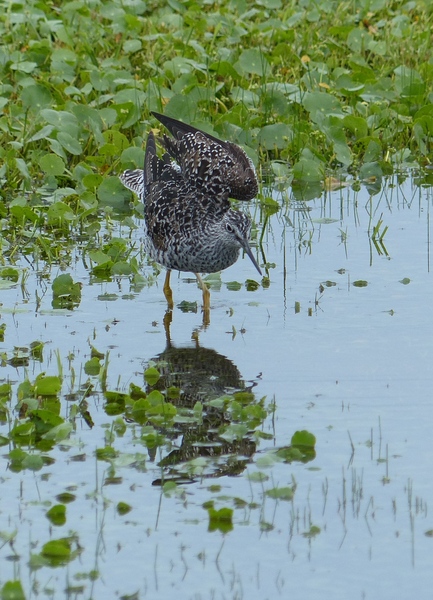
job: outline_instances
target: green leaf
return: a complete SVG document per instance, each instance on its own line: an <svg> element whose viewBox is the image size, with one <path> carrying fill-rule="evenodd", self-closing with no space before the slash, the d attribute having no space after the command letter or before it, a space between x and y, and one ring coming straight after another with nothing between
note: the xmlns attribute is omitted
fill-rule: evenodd
<svg viewBox="0 0 433 600"><path fill-rule="evenodd" d="M116 153L120 155L123 151L129 148L130 143L127 137L123 134L116 130L108 130L103 132L103 137L106 143L106 144L114 146Z"/></svg>
<svg viewBox="0 0 433 600"><path fill-rule="evenodd" d="M94 190L95 189L102 183L103 179L101 175L96 173L91 173L87 175L86 175L82 178L82 182L85 187L90 190Z"/></svg>
<svg viewBox="0 0 433 600"><path fill-rule="evenodd" d="M124 502L118 502L116 509L119 515L125 515L129 513L132 509L132 507L128 504Z"/></svg>
<svg viewBox="0 0 433 600"><path fill-rule="evenodd" d="M3 586L1 590L1 600L26 600L26 598L20 581L7 581Z"/></svg>
<svg viewBox="0 0 433 600"><path fill-rule="evenodd" d="M65 203L60 201L55 201L49 208L47 212L47 221L50 226L57 227L68 226L68 222L72 222L75 220L75 216L71 208Z"/></svg>
<svg viewBox="0 0 433 600"><path fill-rule="evenodd" d="M16 462L20 462L20 463L29 455L20 448L14 448L14 449L10 451L8 457L11 461ZM22 427L22 425L20 425L15 427L15 429L18 427Z"/></svg>
<svg viewBox="0 0 433 600"><path fill-rule="evenodd" d="M146 381L149 385L153 386L157 383L161 376L158 370L154 367L149 367L144 373L144 377Z"/></svg>
<svg viewBox="0 0 433 600"><path fill-rule="evenodd" d="M373 163L367 166L362 165L360 171L364 173L361 178L376 177L381 178L382 174L382 171L379 166L377 169L377 161L381 159L382 155L382 147L379 141L375 139L369 138L363 138L358 142L366 146L366 147L363 159L365 164Z"/></svg>
<svg viewBox="0 0 433 600"><path fill-rule="evenodd" d="M196 102L193 101L190 97L179 94L174 94L170 99L165 108L165 114L188 123L194 120L197 108Z"/></svg>
<svg viewBox="0 0 433 600"><path fill-rule="evenodd" d="M113 447L107 446L108 447L100 448L96 449L96 456L98 460L102 460L109 461L115 459L118 453L116 451Z"/></svg>
<svg viewBox="0 0 433 600"><path fill-rule="evenodd" d="M138 423L144 424L148 420L147 415L147 411L150 406L149 400L143 398L134 402L132 410L132 418Z"/></svg>
<svg viewBox="0 0 433 600"><path fill-rule="evenodd" d="M57 139L63 148L71 154L76 155L82 155L82 149L81 144L78 139L75 138L70 134L64 131L60 131L57 135Z"/></svg>
<svg viewBox="0 0 433 600"><path fill-rule="evenodd" d="M231 281L233 282L227 282L226 285L227 289L231 291L238 291L242 289L242 285L241 283L236 281Z"/></svg>
<svg viewBox="0 0 433 600"><path fill-rule="evenodd" d="M245 424L240 424L232 423L226 427L223 433L219 434L219 437L229 442L240 441L244 439L248 432L248 428Z"/></svg>
<svg viewBox="0 0 433 600"><path fill-rule="evenodd" d="M295 446L304 446L314 448L316 443L316 439L313 434L305 430L297 431L292 435L291 444Z"/></svg>
<svg viewBox="0 0 433 600"><path fill-rule="evenodd" d="M209 70L215 73L215 75L228 79L229 77L234 80L238 80L238 73L231 63L227 61L219 61L215 63L213 63L209 66Z"/></svg>
<svg viewBox="0 0 433 600"><path fill-rule="evenodd" d="M164 401L164 397L158 390L154 390L147 396L146 400L149 404L146 412L149 417L152 421L161 422L166 422L172 420L177 413L177 409L173 404Z"/></svg>
<svg viewBox="0 0 433 600"><path fill-rule="evenodd" d="M87 375L92 376L98 376L100 373L102 367L100 361L97 357L93 357L85 363L84 367L84 371Z"/></svg>
<svg viewBox="0 0 433 600"><path fill-rule="evenodd" d="M35 383L35 396L46 396L57 395L62 387L62 383L60 377L56 376L45 376L42 374L37 377Z"/></svg>
<svg viewBox="0 0 433 600"><path fill-rule="evenodd" d="M113 177L108 177L101 183L97 189L97 195L101 204L107 206L111 206L114 208L121 209L128 205L131 198L131 194L129 190L126 189L117 177L111 176Z"/></svg>
<svg viewBox="0 0 433 600"><path fill-rule="evenodd" d="M281 123L274 123L276 124L267 125L262 128L261 129L258 135L258 141L266 150L283 149L288 146L293 135L291 128L287 124Z"/></svg>
<svg viewBox="0 0 433 600"><path fill-rule="evenodd" d="M264 54L258 49L248 49L243 51L239 57L237 65L240 67L241 73L250 74L255 74L261 76L265 76L269 74L270 70L270 66Z"/></svg>
<svg viewBox="0 0 433 600"><path fill-rule="evenodd" d="M24 60L19 62L10 64L10 70L14 70L28 74L33 72L37 67L37 63L30 61L26 61Z"/></svg>
<svg viewBox="0 0 433 600"><path fill-rule="evenodd" d="M249 473L247 477L249 481L257 483L262 483L268 480L269 476L264 473L260 471L255 471L257 472Z"/></svg>
<svg viewBox="0 0 433 600"><path fill-rule="evenodd" d="M334 114L342 115L343 113L341 102L335 97L325 92L309 92L304 95L303 104L306 110L310 112L311 119L316 122L320 123L322 118L325 114L327 116Z"/></svg>
<svg viewBox="0 0 433 600"><path fill-rule="evenodd" d="M72 113L65 111L49 109L43 109L40 113L41 117L48 123L52 125L60 131L66 128L70 131L74 129L78 132L78 122L76 117Z"/></svg>
<svg viewBox="0 0 433 600"><path fill-rule="evenodd" d="M320 527L312 525L311 526L309 530L310 531L303 532L303 534L302 535L307 538L312 538L320 534L322 532L321 531Z"/></svg>
<svg viewBox="0 0 433 600"><path fill-rule="evenodd" d="M54 426L48 431L42 437L47 440L52 440L58 443L68 438L70 434L73 430L73 425L70 422L60 423Z"/></svg>
<svg viewBox="0 0 433 600"><path fill-rule="evenodd" d="M210 532L218 530L225 534L229 532L233 529L233 509L225 507L217 510L212 507L207 508L209 519L209 525L208 529Z"/></svg>
<svg viewBox="0 0 433 600"><path fill-rule="evenodd" d="M245 286L247 290L247 291L252 292L257 291L260 287L260 283L259 283L256 281L251 279L247 279L245 282Z"/></svg>
<svg viewBox="0 0 433 600"><path fill-rule="evenodd" d="M112 109L117 113L115 121L121 125L124 128L130 127L139 121L141 117L141 112L138 106L135 101L128 101L124 102L118 103L111 105ZM134 94L130 90L130 94Z"/></svg>
<svg viewBox="0 0 433 600"><path fill-rule="evenodd" d="M359 54L365 51L366 48L368 48L369 43L372 39L371 35L365 30L360 28L355 27L350 30L349 36L348 34L347 39L347 45L354 53Z"/></svg>
<svg viewBox="0 0 433 600"><path fill-rule="evenodd" d="M133 267L127 262L123 261L119 261L115 263L114 264L111 269L111 274L115 276L127 276L131 275L134 271Z"/></svg>
<svg viewBox="0 0 433 600"><path fill-rule="evenodd" d="M109 403L114 403L121 404L124 406L129 397L127 394L121 392L115 391L106 391L105 394L105 398L108 404Z"/></svg>
<svg viewBox="0 0 433 600"><path fill-rule="evenodd" d="M66 522L66 506L63 504L57 504L52 507L47 511L46 516L53 525L58 526L63 526Z"/></svg>
<svg viewBox="0 0 433 600"><path fill-rule="evenodd" d="M55 278L52 284L53 298L53 303L52 301L53 308L66 308L71 309L80 303L81 299L81 284L74 282L70 274L64 273Z"/></svg>
<svg viewBox="0 0 433 600"><path fill-rule="evenodd" d="M337 161L345 165L350 165L353 159L351 151L347 143L345 133L341 119L337 117L328 117L322 124L322 128L333 146Z"/></svg>
<svg viewBox="0 0 433 600"><path fill-rule="evenodd" d="M164 398L163 394L159 391L158 390L154 390L149 394L147 395L147 399L150 403L151 405L156 406L160 405L164 403Z"/></svg>
<svg viewBox="0 0 433 600"><path fill-rule="evenodd" d="M29 108L38 111L42 108L51 105L53 99L51 94L49 90L45 86L38 84L27 86L21 91L21 100L24 108Z"/></svg>
<svg viewBox="0 0 433 600"><path fill-rule="evenodd" d="M64 419L55 412L57 407L58 412L60 410L60 406L57 400L51 405L45 398L44 405L48 408L36 408L31 411L31 417L34 422L36 426L37 431L40 433L46 432L50 430L54 427L64 424ZM49 401L50 396L47 395ZM51 407L54 410L50 410Z"/></svg>
<svg viewBox="0 0 433 600"><path fill-rule="evenodd" d="M32 471L38 471L42 468L44 464L43 459L40 455L30 454L23 459L22 463L22 467L28 469Z"/></svg>
<svg viewBox="0 0 433 600"><path fill-rule="evenodd" d="M270 489L266 491L266 495L273 499L278 500L291 501L294 496L294 491L293 487L287 486L285 487L277 487Z"/></svg>
<svg viewBox="0 0 433 600"><path fill-rule="evenodd" d="M246 391L240 391L234 393L234 399L238 402L245 405L245 404L249 404L255 401L255 396L252 392Z"/></svg>
<svg viewBox="0 0 433 600"><path fill-rule="evenodd" d="M20 172L24 179L29 180L30 178L30 174L29 172L27 163L22 158L16 157L15 159L15 163L18 170Z"/></svg>
<svg viewBox="0 0 433 600"><path fill-rule="evenodd" d="M275 452L267 452L267 453L258 457L256 461L256 466L259 468L269 468L274 466L276 462L281 462L281 460L277 455Z"/></svg>
<svg viewBox="0 0 433 600"><path fill-rule="evenodd" d="M30 221L32 223L36 223L39 221L39 217L35 210L29 207L25 206L13 205L11 202L10 211L11 214L20 224L24 224L26 221Z"/></svg>
<svg viewBox="0 0 433 600"><path fill-rule="evenodd" d="M129 168L142 168L144 161L144 151L142 148L135 146L130 146L122 152L120 158L121 162L124 169Z"/></svg>
<svg viewBox="0 0 433 600"><path fill-rule="evenodd" d="M76 288L77 284L73 280L71 275L66 273L67 274L62 274L55 278L52 284L52 291L55 296L68 296L72 294L76 294L80 288Z"/></svg>
<svg viewBox="0 0 433 600"><path fill-rule="evenodd" d="M400 66L394 69L395 79L395 85L398 91L403 95L409 96L412 95L423 95L425 90L425 84L420 74L416 70L406 66Z"/></svg>
<svg viewBox="0 0 433 600"><path fill-rule="evenodd" d="M22 423L12 428L9 434L12 440L19 444L28 442L31 436L34 434L35 428L34 424L31 421L26 423ZM11 451L10 455L13 453ZM20 462L23 460L21 458ZM13 459L13 457L10 458Z"/></svg>
<svg viewBox="0 0 433 600"><path fill-rule="evenodd" d="M12 387L11 383L2 383L4 384L0 384L0 400L2 401L6 401L10 400L11 395L12 391Z"/></svg>
<svg viewBox="0 0 433 600"><path fill-rule="evenodd" d="M39 164L43 171L49 175L59 176L62 175L65 169L65 164L62 158L52 153L43 155L39 160Z"/></svg>
<svg viewBox="0 0 433 600"><path fill-rule="evenodd" d="M165 496L169 497L175 493L176 493L177 489L177 484L173 481L168 481L166 482L165 482L162 488L162 490Z"/></svg>
<svg viewBox="0 0 433 600"><path fill-rule="evenodd" d="M337 89L342 90L347 93L355 93L361 91L364 87L364 83L357 81L349 74L345 73L337 78L335 83Z"/></svg>
<svg viewBox="0 0 433 600"><path fill-rule="evenodd" d="M99 267L108 265L109 264L111 269L112 261L109 255L105 253L100 250L91 250L88 252L88 256L92 262L96 263Z"/></svg>
<svg viewBox="0 0 433 600"><path fill-rule="evenodd" d="M343 118L342 123L343 125L350 133L356 140L366 137L368 133L368 125L366 120L362 117L352 115L348 115Z"/></svg>
<svg viewBox="0 0 433 600"><path fill-rule="evenodd" d="M71 542L69 538L63 538L56 540L52 540L43 545L41 552L42 555L51 558L56 558L62 560L69 559L71 555Z"/></svg>
<svg viewBox="0 0 433 600"><path fill-rule="evenodd" d="M146 398L147 395L145 391L140 387L132 383L130 385L130 397L134 400L142 399Z"/></svg>
<svg viewBox="0 0 433 600"><path fill-rule="evenodd" d="M43 355L44 343L40 341L35 341L30 344L30 351L31 357L35 360L42 362L43 362Z"/></svg>
<svg viewBox="0 0 433 600"><path fill-rule="evenodd" d="M359 178L362 180L369 180L380 181L382 177L382 170L380 166L377 162L373 162L369 163L364 163L361 167L359 173Z"/></svg>
<svg viewBox="0 0 433 600"><path fill-rule="evenodd" d="M65 504L72 502L76 500L76 495L69 492L65 492L58 494L56 497L57 500L62 503L67 503Z"/></svg>
<svg viewBox="0 0 433 600"><path fill-rule="evenodd" d="M16 269L12 267L7 267L0 270L0 277L3 279L8 279L14 282L17 282L19 278L19 271Z"/></svg>
<svg viewBox="0 0 433 600"><path fill-rule="evenodd" d="M315 182L322 181L324 177L324 165L320 164L316 161L304 158L303 158L293 165L293 175L296 180L307 182Z"/></svg>
<svg viewBox="0 0 433 600"><path fill-rule="evenodd" d="M128 40L124 42L123 47L123 51L125 54L138 52L142 48L142 44L140 40Z"/></svg>

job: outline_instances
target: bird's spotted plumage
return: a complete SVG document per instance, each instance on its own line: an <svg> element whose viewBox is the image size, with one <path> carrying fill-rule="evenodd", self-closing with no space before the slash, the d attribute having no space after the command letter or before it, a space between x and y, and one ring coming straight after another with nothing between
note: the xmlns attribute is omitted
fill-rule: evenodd
<svg viewBox="0 0 433 600"><path fill-rule="evenodd" d="M242 149L231 142L224 142L190 126L165 116L153 113L172 133L172 138L164 135L161 141L166 151L161 158L157 156L154 132L149 133L146 148L144 169L127 170L120 177L122 183L137 194L143 200L146 229L145 249L152 259L170 270L190 271L196 274L217 272L230 266L238 259L240 248L246 252L259 272L261 272L248 244L251 222L248 216L231 208L229 197L244 200L252 199L257 191L257 179L253 165Z"/></svg>
<svg viewBox="0 0 433 600"><path fill-rule="evenodd" d="M180 167L183 177L196 187L204 189L208 194L217 193L223 190L228 190L229 197L239 200L251 200L257 194L258 184L254 165L242 148L229 141L222 141L193 127L166 116L156 113L152 114L165 125L173 137L163 136L163 144L167 151Z"/></svg>

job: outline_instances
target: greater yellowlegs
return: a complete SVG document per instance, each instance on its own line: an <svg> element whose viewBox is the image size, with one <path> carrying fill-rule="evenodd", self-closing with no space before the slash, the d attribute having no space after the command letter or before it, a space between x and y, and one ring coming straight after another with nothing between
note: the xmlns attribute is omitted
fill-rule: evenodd
<svg viewBox="0 0 433 600"><path fill-rule="evenodd" d="M137 194L143 200L146 231L145 250L152 259L168 269L163 290L169 306L173 309L173 299L169 281L171 270L190 271L195 274L202 290L204 310L210 310L210 294L199 273L218 272L232 265L237 259L242 248L248 256L261 276L261 271L248 243L251 226L251 219L242 212L232 209L229 199L250 200L256 195L258 187L254 166L243 150L235 144L221 140L181 122L157 113L151 113L172 132L173 138L163 135L161 142L166 151L161 159L157 156L155 138L152 130L148 136L145 154L144 169L127 170L120 177L123 184Z"/></svg>

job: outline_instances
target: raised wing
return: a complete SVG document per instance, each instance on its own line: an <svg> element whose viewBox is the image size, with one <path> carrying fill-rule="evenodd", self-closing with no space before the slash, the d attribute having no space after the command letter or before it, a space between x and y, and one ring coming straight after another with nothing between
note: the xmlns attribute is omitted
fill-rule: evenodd
<svg viewBox="0 0 433 600"><path fill-rule="evenodd" d="M183 177L198 188L213 194L227 190L229 196L239 200L251 200L258 192L258 183L254 165L242 148L231 142L221 140L209 134L173 118L155 112L151 113L169 130L173 137L163 136L162 143L169 154L179 165Z"/></svg>

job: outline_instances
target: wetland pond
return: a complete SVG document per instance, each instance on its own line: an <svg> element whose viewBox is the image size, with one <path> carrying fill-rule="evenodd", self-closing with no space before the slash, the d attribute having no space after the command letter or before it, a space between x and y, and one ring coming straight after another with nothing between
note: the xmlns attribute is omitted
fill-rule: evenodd
<svg viewBox="0 0 433 600"><path fill-rule="evenodd" d="M260 282L248 257L210 279L211 293L210 325L202 327L201 293L192 274L171 275L175 306L170 324L162 288L164 277L141 256L142 231L139 218L130 214L120 220L101 216L102 230L95 229L93 242L101 248L87 252L88 240L78 235L58 261L29 258L24 250L1 268L1 421L0 582L4 598L252 599L299 598L309 599L430 599L433 582L431 559L433 530L431 458L433 330L431 324L432 273L430 268L432 188L417 174L395 176L377 183L348 186L302 201L282 180L261 196L269 200L240 206L255 220L256 252L269 277ZM130 274L131 261L140 266L140 278Z"/></svg>

